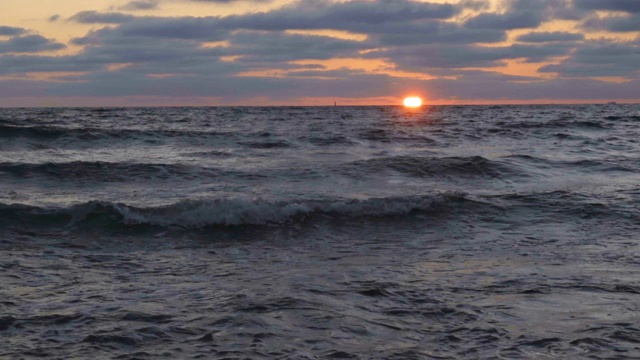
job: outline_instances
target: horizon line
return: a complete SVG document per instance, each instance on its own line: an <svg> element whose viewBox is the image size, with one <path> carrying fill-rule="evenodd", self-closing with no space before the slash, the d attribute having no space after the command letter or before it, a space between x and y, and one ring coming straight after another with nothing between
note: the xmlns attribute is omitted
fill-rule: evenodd
<svg viewBox="0 0 640 360"><path fill-rule="evenodd" d="M381 107L397 107L404 108L404 104L348 104L342 105L336 104L316 105L283 104L265 105L226 105L195 105L191 104L183 105L130 105L53 105L31 106L8 106L0 105L0 109L34 109L57 108L84 108L88 109L105 108L215 108L232 107L236 108L240 107L251 108L278 107ZM422 106L413 109L427 108L431 106L549 106L553 105L562 106L593 105L640 105L640 100L636 101L614 101L582 102L524 102L520 103L516 102L502 103L445 103L423 103Z"/></svg>

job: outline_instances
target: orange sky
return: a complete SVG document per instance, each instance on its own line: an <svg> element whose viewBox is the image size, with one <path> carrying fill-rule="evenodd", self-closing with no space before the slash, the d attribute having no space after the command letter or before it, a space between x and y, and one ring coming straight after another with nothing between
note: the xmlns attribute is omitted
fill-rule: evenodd
<svg viewBox="0 0 640 360"><path fill-rule="evenodd" d="M630 10L590 8L576 0L566 0L564 12L574 12L569 17L556 8L519 0L493 0L480 9L445 0L388 2L362 0L309 2L288 0L260 1L237 1L226 4L189 0L144 0L150 9L134 10L129 1L99 0L90 2L47 0L4 0L0 6L0 26L23 29L20 34L0 33L0 62L6 70L0 74L0 89L5 97L0 106L35 102L52 105L110 103L126 97L149 105L155 97L160 105L168 102L188 104L321 104L336 101L346 104L396 104L407 94L419 95L435 103L509 103L635 101L640 97L635 89L640 73L623 53L638 54L640 31L612 31L621 19L631 21L639 15ZM149 50L129 60L123 47L129 40L142 42L136 49L149 45ZM77 16L89 11L99 15L118 15L126 20L103 22ZM170 19L177 24L169 31L181 31L186 26L201 26L188 34L173 34L158 28L167 24L161 19ZM296 22L298 17L316 21L315 12L333 14L325 20L326 26ZM212 90L198 81L207 77L216 82L229 82L229 91L222 87ZM563 36L570 40L523 41L527 36ZM389 40L407 25L419 29L394 41ZM145 83L137 92L125 83L134 77ZM149 40L129 34L146 26L154 26L144 34ZM219 31L223 34L207 38L197 31ZM607 46L621 55L606 60ZM165 94L156 89L167 86L178 88ZM466 41L475 37L486 33L488 40ZM27 36L38 37L39 45L32 45ZM443 36L428 34L435 26ZM452 5L456 10L447 14L446 4ZM547 94L546 89L558 89L558 94ZM382 21L378 30L374 21ZM468 86L482 87L471 91ZM396 14L407 14L406 20Z"/></svg>

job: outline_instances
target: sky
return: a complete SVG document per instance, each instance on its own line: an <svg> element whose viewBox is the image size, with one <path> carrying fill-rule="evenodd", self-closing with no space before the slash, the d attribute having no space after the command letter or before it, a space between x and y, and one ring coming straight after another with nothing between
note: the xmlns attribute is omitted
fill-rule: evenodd
<svg viewBox="0 0 640 360"><path fill-rule="evenodd" d="M0 106L167 106L272 105L400 105L405 96L418 95L428 104L484 104L640 102L640 0L232 0L1 0L0 5Z"/></svg>

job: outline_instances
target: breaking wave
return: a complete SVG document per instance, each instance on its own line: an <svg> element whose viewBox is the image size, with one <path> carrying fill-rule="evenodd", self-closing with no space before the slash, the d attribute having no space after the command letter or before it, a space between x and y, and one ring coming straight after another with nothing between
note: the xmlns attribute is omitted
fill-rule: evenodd
<svg viewBox="0 0 640 360"><path fill-rule="evenodd" d="M353 218L398 216L416 212L425 212L443 210L449 205L459 202L470 201L461 193L446 193L442 194L410 197L372 198L363 200L349 199L285 201L274 202L258 199L251 200L238 198L233 199L190 200L159 207L135 207L120 203L93 201L64 208L47 208L15 204L0 204L0 214L6 225L10 224L39 227L71 228L89 225L93 227L120 225L125 226L143 225L165 227L175 226L190 229L218 226L230 227L235 226L281 224L303 221L309 217Z"/></svg>

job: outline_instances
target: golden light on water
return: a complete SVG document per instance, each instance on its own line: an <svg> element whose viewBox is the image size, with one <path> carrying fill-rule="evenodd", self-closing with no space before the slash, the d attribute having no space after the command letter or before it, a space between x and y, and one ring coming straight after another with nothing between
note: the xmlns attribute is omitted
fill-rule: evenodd
<svg viewBox="0 0 640 360"><path fill-rule="evenodd" d="M404 106L407 107L416 108L421 106L422 105L422 101L420 97L408 97L404 99Z"/></svg>

